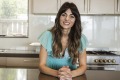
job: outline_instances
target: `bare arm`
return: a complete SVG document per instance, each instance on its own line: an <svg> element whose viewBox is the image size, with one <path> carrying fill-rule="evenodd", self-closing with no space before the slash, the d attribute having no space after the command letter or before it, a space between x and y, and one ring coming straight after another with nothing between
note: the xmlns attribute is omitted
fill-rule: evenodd
<svg viewBox="0 0 120 80"><path fill-rule="evenodd" d="M85 73L87 67L86 62L86 50L83 51L83 52L79 54L79 59L78 57L79 61L79 66L75 71L74 69L71 73L73 78L74 77L81 75Z"/></svg>
<svg viewBox="0 0 120 80"><path fill-rule="evenodd" d="M58 75L58 71L50 68L46 66L47 57L47 53L46 49L42 46L40 48L39 61L39 66L40 72L50 75L57 77Z"/></svg>

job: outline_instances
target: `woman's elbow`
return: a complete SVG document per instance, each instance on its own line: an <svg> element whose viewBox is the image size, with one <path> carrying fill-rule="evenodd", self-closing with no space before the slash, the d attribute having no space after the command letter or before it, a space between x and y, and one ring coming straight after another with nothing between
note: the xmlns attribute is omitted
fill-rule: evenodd
<svg viewBox="0 0 120 80"><path fill-rule="evenodd" d="M44 69L45 65L43 64L39 64L39 68L40 72L44 72Z"/></svg>
<svg viewBox="0 0 120 80"><path fill-rule="evenodd" d="M83 72L84 73L85 73L87 69L87 65L80 65L79 69L80 68L81 68Z"/></svg>

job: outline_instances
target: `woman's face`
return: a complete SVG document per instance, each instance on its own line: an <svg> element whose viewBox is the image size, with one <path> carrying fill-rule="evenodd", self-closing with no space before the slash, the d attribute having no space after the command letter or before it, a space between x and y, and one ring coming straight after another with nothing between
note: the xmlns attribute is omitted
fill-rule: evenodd
<svg viewBox="0 0 120 80"><path fill-rule="evenodd" d="M61 14L60 19L60 25L61 25L63 29L71 29L71 28L74 24L76 19L74 15L72 13L70 9L68 9L63 13Z"/></svg>

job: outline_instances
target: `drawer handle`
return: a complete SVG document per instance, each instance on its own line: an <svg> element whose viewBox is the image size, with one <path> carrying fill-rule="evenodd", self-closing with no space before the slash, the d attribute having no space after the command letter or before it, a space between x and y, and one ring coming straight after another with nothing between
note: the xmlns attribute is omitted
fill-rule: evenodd
<svg viewBox="0 0 120 80"><path fill-rule="evenodd" d="M36 61L37 63L37 60L24 60L24 62Z"/></svg>
<svg viewBox="0 0 120 80"><path fill-rule="evenodd" d="M24 62L33 61L31 60L24 60Z"/></svg>

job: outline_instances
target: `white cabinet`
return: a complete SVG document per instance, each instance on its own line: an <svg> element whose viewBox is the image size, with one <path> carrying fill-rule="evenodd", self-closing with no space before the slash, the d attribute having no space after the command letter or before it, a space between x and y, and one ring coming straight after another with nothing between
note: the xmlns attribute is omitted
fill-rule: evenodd
<svg viewBox="0 0 120 80"><path fill-rule="evenodd" d="M62 4L67 1L72 2L74 2L77 6L81 14L114 14L114 7L115 3L114 5L114 0L61 0L61 4Z"/></svg>
<svg viewBox="0 0 120 80"><path fill-rule="evenodd" d="M67 1L72 2L74 2L78 8L78 9L80 12L80 14L86 14L87 12L87 0L61 0L61 1L60 5L64 4L63 3Z"/></svg>
<svg viewBox="0 0 120 80"><path fill-rule="evenodd" d="M36 14L51 14L55 13L55 15L58 11L60 7L63 3L67 1L72 2L74 2L77 6L81 14L86 14L87 12L87 7L86 3L87 5L87 0L49 0L51 1L47 0L33 0L33 13Z"/></svg>
<svg viewBox="0 0 120 80"><path fill-rule="evenodd" d="M34 68L38 68L39 64L39 58L27 58L13 57L8 57L7 60L7 67L23 67Z"/></svg>
<svg viewBox="0 0 120 80"><path fill-rule="evenodd" d="M0 67L5 67L6 65L6 57L0 57Z"/></svg>
<svg viewBox="0 0 120 80"><path fill-rule="evenodd" d="M88 14L114 14L114 0L88 0Z"/></svg>
<svg viewBox="0 0 120 80"><path fill-rule="evenodd" d="M120 13L120 0L49 0L51 1L47 0L33 0L33 13L38 14L51 14L55 13L55 15L58 11L60 7L63 3L67 1L72 2L74 2L78 8L80 12L80 14L113 14L115 13L115 9L116 9L116 13Z"/></svg>
<svg viewBox="0 0 120 80"><path fill-rule="evenodd" d="M115 14L120 14L120 0L115 0Z"/></svg>
<svg viewBox="0 0 120 80"><path fill-rule="evenodd" d="M35 14L39 14L39 13L43 14L50 13L57 13L58 9L58 0L49 0L51 1L47 0L33 0L33 8L32 6L33 10L34 15Z"/></svg>

